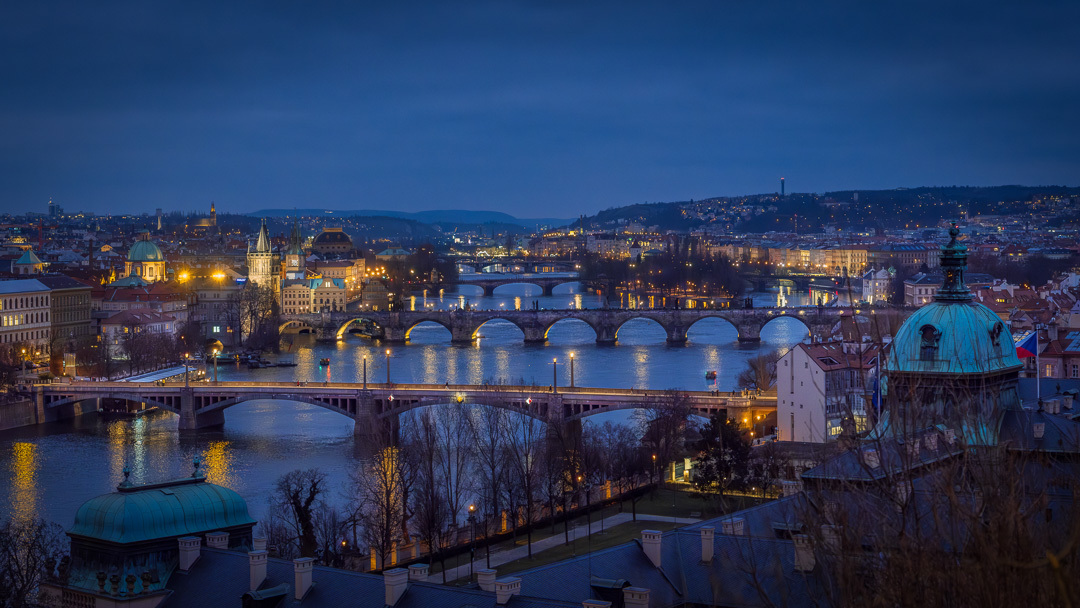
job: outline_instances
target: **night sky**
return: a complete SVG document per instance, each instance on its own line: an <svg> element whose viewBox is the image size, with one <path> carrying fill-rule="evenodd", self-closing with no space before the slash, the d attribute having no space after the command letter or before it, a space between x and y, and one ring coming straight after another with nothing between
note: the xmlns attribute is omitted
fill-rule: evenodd
<svg viewBox="0 0 1080 608"><path fill-rule="evenodd" d="M270 207L419 210L464 208L506 211L520 217L568 217L626 204L776 191L783 175L791 192L926 185L1077 184L1080 166L1080 2L993 3L903 2L792 2L399 2L39 2L16 0L0 7L0 210L42 210L50 197L69 211L122 212L205 209L213 199L221 212L247 212Z"/></svg>

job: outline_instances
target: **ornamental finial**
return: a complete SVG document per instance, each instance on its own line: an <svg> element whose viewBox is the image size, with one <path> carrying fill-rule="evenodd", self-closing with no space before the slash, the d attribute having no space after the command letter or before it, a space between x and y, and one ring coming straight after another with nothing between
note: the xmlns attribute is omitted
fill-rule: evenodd
<svg viewBox="0 0 1080 608"><path fill-rule="evenodd" d="M201 475L199 470L201 463L201 459L199 454L195 454L193 458L193 465L194 469L193 472L192 477L200 477Z"/></svg>

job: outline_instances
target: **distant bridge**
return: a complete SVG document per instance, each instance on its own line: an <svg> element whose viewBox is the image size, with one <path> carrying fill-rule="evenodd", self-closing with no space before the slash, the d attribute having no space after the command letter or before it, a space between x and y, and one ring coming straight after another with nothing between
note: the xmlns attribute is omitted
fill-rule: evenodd
<svg viewBox="0 0 1080 608"><path fill-rule="evenodd" d="M531 275L486 277L482 278L468 278L459 280L456 285L474 285L482 288L485 296L494 296L494 289L500 286L515 284L534 285L541 288L545 296L552 296L554 287L564 284L581 282L577 275L571 276L548 277L541 275L535 274Z"/></svg>
<svg viewBox="0 0 1080 608"><path fill-rule="evenodd" d="M650 319L664 328L669 344L686 343L689 329L703 319L717 318L728 322L738 330L738 340L745 342L759 341L762 328L774 320L784 318L794 319L806 326L812 336L824 337L831 335L845 312L869 318L891 316L906 319L912 309L873 309L857 310L822 307L797 308L769 308L735 309L726 308L654 309L486 310L456 310L336 312L283 316L280 330L301 329L315 333L319 339L330 340L343 338L353 326L366 321L375 327L375 336L387 342L405 342L414 328L421 323L430 322L443 326L450 332L452 343L469 343L475 340L481 325L498 319L512 323L522 331L526 342L545 342L552 325L566 319L577 319L589 325L595 331L597 343L612 344L617 341L619 329L627 322L636 319Z"/></svg>
<svg viewBox="0 0 1080 608"><path fill-rule="evenodd" d="M156 407L180 416L179 429L188 430L217 426L224 424L224 410L250 400L282 400L314 405L347 416L355 421L354 434L373 435L384 429L396 429L398 416L413 409L436 405L476 404L505 409L553 424L566 424L578 430L584 417L612 411L650 407L664 400L684 399L694 414L706 416L721 412L730 417L752 420L757 416L776 412L776 395L751 396L738 392L670 391L546 386L382 384L371 383L199 382L187 386L182 382L163 383L111 382L74 382L35 386L35 397L41 420L46 419L45 410L52 408L71 408L84 402L105 398L117 399L139 404L140 409Z"/></svg>

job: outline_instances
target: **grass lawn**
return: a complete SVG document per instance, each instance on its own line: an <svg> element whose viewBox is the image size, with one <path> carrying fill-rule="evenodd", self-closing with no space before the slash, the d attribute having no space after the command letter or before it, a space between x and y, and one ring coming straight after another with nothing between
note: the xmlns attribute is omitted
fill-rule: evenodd
<svg viewBox="0 0 1080 608"><path fill-rule="evenodd" d="M729 496L724 499L726 511L721 509L719 502L713 498L705 500L682 486L667 485L643 496L637 503L637 512L654 515L668 517L707 519L720 516L727 512L733 512L761 504L762 500L740 496ZM628 500L622 503L624 512L631 513L631 505Z"/></svg>
<svg viewBox="0 0 1080 608"><path fill-rule="evenodd" d="M583 555L589 552L590 546L589 538L582 538L571 542L570 545L560 544L555 547L534 553L531 559L527 557L500 565L497 568L500 576L534 568L566 559L578 555ZM626 543L641 537L642 530L652 530L667 531L676 527L670 522L648 521L637 521L618 525L607 529L604 534L600 534L598 527L594 527L595 532L591 535L591 550L596 551Z"/></svg>

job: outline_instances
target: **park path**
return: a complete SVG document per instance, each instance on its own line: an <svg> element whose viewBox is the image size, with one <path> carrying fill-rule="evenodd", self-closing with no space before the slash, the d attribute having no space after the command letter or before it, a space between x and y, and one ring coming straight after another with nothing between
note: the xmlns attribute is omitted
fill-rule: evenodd
<svg viewBox="0 0 1080 608"><path fill-rule="evenodd" d="M492 568L529 556L529 545L523 545L507 549L497 549L492 552L490 560ZM603 519L603 524L599 520L592 523L593 535L602 530L633 521L632 513L619 513ZM565 535L561 533L531 543L533 555L565 543ZM696 518L678 518L638 513L637 521L654 521L671 522L682 525L697 523L703 520ZM470 576L470 563L446 570L446 581L449 582ZM569 531L569 537L571 541L587 537L589 525L585 524L572 527ZM487 568L487 559L483 549L477 549L477 555L472 564L473 572ZM429 575L428 582L442 583L443 579L442 573Z"/></svg>

